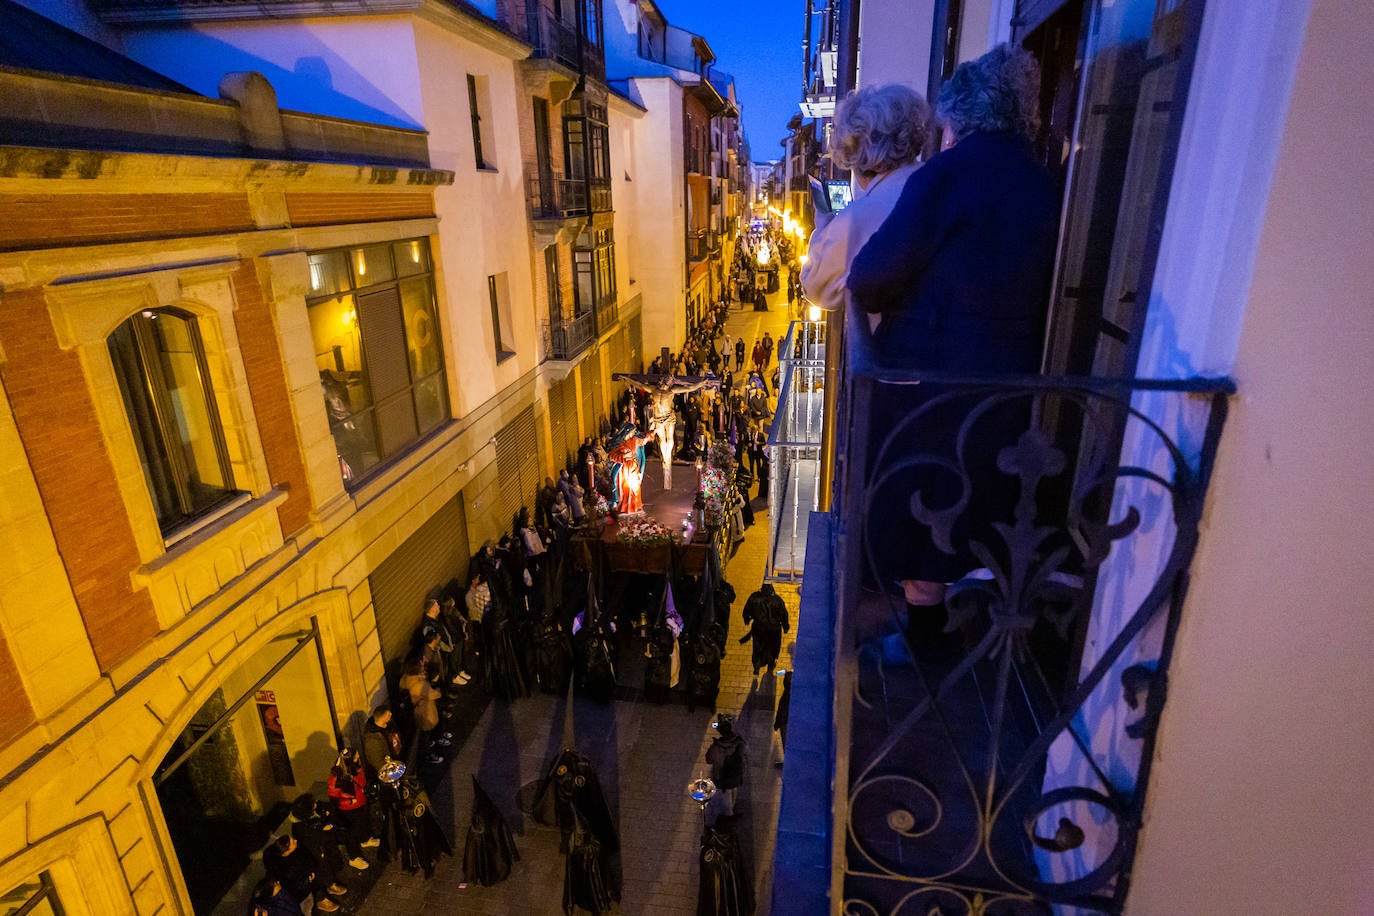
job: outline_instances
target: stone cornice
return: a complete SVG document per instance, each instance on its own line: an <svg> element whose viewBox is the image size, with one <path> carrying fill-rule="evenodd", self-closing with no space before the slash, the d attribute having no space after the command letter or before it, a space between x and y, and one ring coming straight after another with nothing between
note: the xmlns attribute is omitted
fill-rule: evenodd
<svg viewBox="0 0 1374 916"><path fill-rule="evenodd" d="M140 153L0 146L0 193L114 193L133 189L166 192L208 192L270 187L295 190L338 190L347 186L372 190L423 190L454 183L455 172L448 170L298 161L199 156L168 153Z"/></svg>

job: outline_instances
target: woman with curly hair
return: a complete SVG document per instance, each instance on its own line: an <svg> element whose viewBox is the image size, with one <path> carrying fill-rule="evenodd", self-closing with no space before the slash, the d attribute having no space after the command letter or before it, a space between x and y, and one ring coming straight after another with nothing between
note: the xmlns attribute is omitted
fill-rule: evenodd
<svg viewBox="0 0 1374 916"><path fill-rule="evenodd" d="M908 179L918 167L930 137L931 112L924 98L915 91L899 83L859 88L851 93L836 107L831 147L834 163L851 171L858 186L852 203L814 232L800 279L803 290L812 302L830 311L845 307L845 284L852 259L890 214Z"/></svg>
<svg viewBox="0 0 1374 916"><path fill-rule="evenodd" d="M976 60L961 64L942 88L936 108L942 150L909 177L890 215L853 260L847 284L857 308L881 319L872 337L880 364L889 367L979 375L1033 373L1039 370L1056 244L1060 199L1054 182L1030 146L1038 126L1039 71L1033 56L1019 47L1002 44ZM947 388L924 384L914 387L881 386L870 414L875 435L869 449L875 475L888 474L866 523L880 588L895 580L901 581L915 642L936 637L943 624L944 585L985 564L973 556L969 540L984 538L991 520L1009 520L1005 476L995 466L997 434L1026 424L1013 408L977 412L963 399L927 407L919 431L900 423ZM951 453L960 434L960 453L969 456L970 497L952 531L933 535L931 527L913 522L914 493L929 511L958 506L965 486L953 473L929 467L890 473L892 463L912 454Z"/></svg>

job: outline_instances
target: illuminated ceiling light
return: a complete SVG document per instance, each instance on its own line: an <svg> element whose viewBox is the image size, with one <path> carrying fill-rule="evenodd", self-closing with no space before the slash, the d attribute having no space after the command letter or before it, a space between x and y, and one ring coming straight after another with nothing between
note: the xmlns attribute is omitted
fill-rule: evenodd
<svg viewBox="0 0 1374 916"><path fill-rule="evenodd" d="M418 264L420 261L420 249L418 241L412 241L410 245L410 250L412 262Z"/></svg>
<svg viewBox="0 0 1374 916"><path fill-rule="evenodd" d="M364 276L366 272L366 264L364 251L362 249L358 249L356 253L356 263L357 275L360 277Z"/></svg>
<svg viewBox="0 0 1374 916"><path fill-rule="evenodd" d="M808 319L812 322L820 322L822 315L822 311L820 306L814 304L809 306L808 313Z"/></svg>

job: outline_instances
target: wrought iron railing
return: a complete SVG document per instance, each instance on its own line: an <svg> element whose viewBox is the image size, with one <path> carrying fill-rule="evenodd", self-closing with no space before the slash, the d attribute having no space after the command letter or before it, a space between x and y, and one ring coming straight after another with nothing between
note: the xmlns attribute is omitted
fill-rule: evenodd
<svg viewBox="0 0 1374 916"><path fill-rule="evenodd" d="M526 28L532 48L531 58L550 60L575 71L588 73L604 79L605 66L603 49L591 41L584 38L579 42L578 30L574 25L560 21L552 15L552 11L537 0L526 0Z"/></svg>
<svg viewBox="0 0 1374 916"><path fill-rule="evenodd" d="M833 543L811 546L806 563L834 559L834 690L832 910L851 916L1079 914L1123 911L1172 653L1208 482L1233 386L1227 379L1142 380L1030 376L972 377L887 369L878 362L862 315L848 315L837 402ZM903 582L950 582L943 607L907 607Z"/></svg>
<svg viewBox="0 0 1374 916"><path fill-rule="evenodd" d="M809 514L818 507L818 487L823 421L825 352L825 328L822 322L792 321L777 350L779 361L777 404L768 432L770 468L769 519L769 547L765 568L766 580L800 582L806 554Z"/></svg>
<svg viewBox="0 0 1374 916"><path fill-rule="evenodd" d="M687 239L687 250L689 260L694 262L705 260L710 252L710 244L707 230L703 229L688 230Z"/></svg>
<svg viewBox="0 0 1374 916"><path fill-rule="evenodd" d="M601 302L597 303L595 311L596 317L596 332L598 336L603 335L615 327L618 321L619 312L617 296L613 293L606 296Z"/></svg>
<svg viewBox="0 0 1374 916"><path fill-rule="evenodd" d="M586 183L578 180L565 179L561 173L546 170L541 172L536 163L526 163L525 170L532 217L537 220L557 220L587 215L588 211Z"/></svg>
<svg viewBox="0 0 1374 916"><path fill-rule="evenodd" d="M589 347L597 335L592 313L588 312L573 318L562 318L555 321L547 321L543 324L546 358L557 360L570 360Z"/></svg>

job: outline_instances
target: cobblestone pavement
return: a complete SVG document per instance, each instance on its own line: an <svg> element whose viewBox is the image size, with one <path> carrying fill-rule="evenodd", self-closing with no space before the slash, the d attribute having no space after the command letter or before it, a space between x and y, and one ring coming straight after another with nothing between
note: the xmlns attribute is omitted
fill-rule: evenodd
<svg viewBox="0 0 1374 916"><path fill-rule="evenodd" d="M357 913L403 916L444 913L481 914L485 916L538 916L562 913L563 862L557 829L536 824L522 814L517 800L542 776L551 758L565 745L575 746L593 761L622 835L623 900L618 912L635 916L665 916L696 913L697 861L703 814L685 792L689 780L708 771L703 757L712 735L710 711L689 712L680 700L660 707L641 699L643 641L627 640L622 646L621 690L608 707L581 697L536 696L509 703L495 699L485 705L470 730L460 729L458 746L433 792L434 807L454 844L455 857L442 859L432 880L403 872L394 862L384 868L364 900L350 903ZM736 642L745 630L739 616L746 598L761 584L767 547L768 513L762 502L755 501L756 520L725 573L737 590L717 709L738 713L737 727L748 742L748 773L737 803L755 881L760 916L767 916L771 884L770 872L781 787L772 722L779 686L777 677L752 675L748 646ZM521 858L507 881L490 888L463 885L461 859L472 798L470 774L476 774L512 826ZM785 296L779 294L770 312L733 309L726 328L733 338L743 335L749 350L766 329L781 341L787 322ZM795 634L798 597L795 588L777 587L790 611ZM785 638L781 666L789 665L792 634Z"/></svg>

